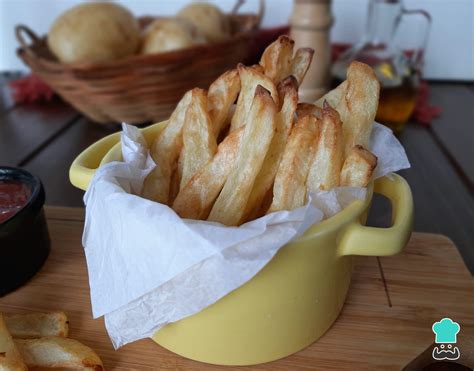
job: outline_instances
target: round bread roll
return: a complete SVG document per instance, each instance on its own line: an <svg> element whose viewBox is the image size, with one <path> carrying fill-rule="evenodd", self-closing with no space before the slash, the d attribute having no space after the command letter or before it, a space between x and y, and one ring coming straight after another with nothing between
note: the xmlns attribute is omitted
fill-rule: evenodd
<svg viewBox="0 0 474 371"><path fill-rule="evenodd" d="M221 12L219 8L211 4L205 3L193 3L181 9L177 16L178 18L187 20L193 24L206 38L210 42L217 42L226 39L230 37L230 23L228 18L225 14Z"/></svg>
<svg viewBox="0 0 474 371"><path fill-rule="evenodd" d="M144 54L148 54L164 52L185 48L197 44L204 43L206 40L197 30L193 25L185 20L170 18L166 19L158 19L154 21L145 29L141 53Z"/></svg>
<svg viewBox="0 0 474 371"><path fill-rule="evenodd" d="M47 40L48 46L52 52L63 63L82 62L103 62L117 59L134 54L138 49L140 41L140 31L138 23L134 16L125 8L113 3L85 3L70 9L57 18L50 28Z"/></svg>

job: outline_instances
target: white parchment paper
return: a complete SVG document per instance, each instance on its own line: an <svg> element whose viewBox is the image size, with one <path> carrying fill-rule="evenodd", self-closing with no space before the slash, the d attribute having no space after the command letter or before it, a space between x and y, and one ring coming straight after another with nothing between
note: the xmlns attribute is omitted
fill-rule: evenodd
<svg viewBox="0 0 474 371"><path fill-rule="evenodd" d="M86 219L83 237L89 275L91 301L94 318L105 315L105 323L111 340L116 348L133 341L150 336L165 325L196 313L215 302L250 279L267 264L282 246L301 235L312 225L340 211L356 199L364 199L367 189L344 187L312 194L307 205L296 210L277 212L247 223L239 227L227 227L218 223L182 219L169 207L139 197L144 179L155 166L149 154L142 134L137 128L124 124L122 135L123 162L112 162L100 168L94 176L84 198L86 205ZM388 128L375 123L369 148L378 158L378 165L373 177L377 178L410 166L402 146Z"/></svg>

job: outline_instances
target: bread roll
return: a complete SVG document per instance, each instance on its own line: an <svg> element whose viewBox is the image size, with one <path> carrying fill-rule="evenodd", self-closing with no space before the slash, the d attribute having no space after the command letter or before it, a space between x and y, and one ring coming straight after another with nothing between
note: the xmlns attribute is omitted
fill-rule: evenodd
<svg viewBox="0 0 474 371"><path fill-rule="evenodd" d="M113 3L85 3L70 9L57 18L49 30L47 41L49 47L52 52L63 63L81 62L105 62L132 55L137 51L140 41L140 32L138 23L134 16L125 8Z"/></svg>
<svg viewBox="0 0 474 371"><path fill-rule="evenodd" d="M164 52L181 49L205 42L205 38L201 35L192 24L184 20L169 18L167 19L158 19L154 21L145 29L143 43L141 49L141 54L147 54Z"/></svg>
<svg viewBox="0 0 474 371"><path fill-rule="evenodd" d="M216 42L224 40L230 37L230 23L228 18L225 14L221 12L219 8L211 4L205 3L193 3L183 8L178 14L177 18L184 19L192 23L204 36L209 42Z"/></svg>

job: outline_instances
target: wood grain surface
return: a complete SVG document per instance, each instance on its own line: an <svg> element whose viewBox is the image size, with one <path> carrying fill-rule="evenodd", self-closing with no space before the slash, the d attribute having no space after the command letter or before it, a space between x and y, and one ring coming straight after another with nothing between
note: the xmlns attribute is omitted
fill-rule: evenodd
<svg viewBox="0 0 474 371"><path fill-rule="evenodd" d="M34 103L22 105L8 112L2 117L2 121L0 127L0 158L3 165L22 166L39 151L40 151L71 125L79 117L78 113L69 106L62 102L54 105L45 105Z"/></svg>
<svg viewBox="0 0 474 371"><path fill-rule="evenodd" d="M471 190L474 190L474 161L473 163L474 151L473 147L474 139L474 130L473 126L474 118L474 110L473 106L474 98L474 90L472 86L468 86L461 84L440 84L431 87L430 94L432 104L437 106L442 107L443 113L433 123L431 127L432 133L437 141L452 163L459 167L458 172L470 186Z"/></svg>
<svg viewBox="0 0 474 371"><path fill-rule="evenodd" d="M64 205L76 207L84 206L83 200L84 192L74 187L69 180L69 168L76 156L94 142L116 131L120 130L120 126L116 125L97 125L84 118L81 118L61 134L61 140L53 141L34 157L24 164L24 168L34 174L40 174L41 179L46 190L46 203L56 205Z"/></svg>
<svg viewBox="0 0 474 371"><path fill-rule="evenodd" d="M411 164L411 168L399 172L408 182L413 194L415 215L414 228L417 231L443 234L449 236L459 248L467 266L472 268L470 272L474 273L474 230L471 226L474 219L474 197L460 177L457 176L456 171L451 165L432 136L426 135L426 128L411 125L406 127L400 138Z"/></svg>
<svg viewBox="0 0 474 371"><path fill-rule="evenodd" d="M431 329L432 323L444 317L449 317L461 324L460 343L474 345L474 282L451 241L443 236L428 234L414 233L404 252L397 256L384 258L358 257L350 292L341 315L329 331L316 343L294 355L272 363L248 367L228 367L224 369L273 370L358 370L369 369L400 370L431 345L435 339ZM222 366L213 366L189 360L173 354L148 339L135 342L115 351L107 336L102 319L92 320L87 273L81 241L84 211L80 209L49 207L46 210L52 242L51 254L42 270L22 288L0 299L0 311L12 313L33 311L64 310L70 319L70 336L94 348L103 360L107 370L222 370ZM463 363L463 350L461 346L461 357L458 362Z"/></svg>

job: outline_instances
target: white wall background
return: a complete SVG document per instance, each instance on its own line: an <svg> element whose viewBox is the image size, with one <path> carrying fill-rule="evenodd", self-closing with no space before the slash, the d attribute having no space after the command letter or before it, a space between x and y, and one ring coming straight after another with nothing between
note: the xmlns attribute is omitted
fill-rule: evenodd
<svg viewBox="0 0 474 371"><path fill-rule="evenodd" d="M425 77L433 79L474 80L474 0L405 0L406 8L422 8L429 11L433 19L433 24L426 54ZM50 24L61 12L83 1L79 0L0 0L0 70L15 70L26 69L14 52L17 46L13 31L14 26L19 23L24 23L40 35L46 33ZM355 42L360 38L364 30L368 0L333 0L332 10L336 21L331 33L332 40L340 42ZM129 8L137 15L153 14L168 15L173 14L183 6L193 0L116 0ZM287 23L293 4L293 0L266 0L266 12L263 22L263 26L273 26ZM403 39L409 46L418 30L415 24L410 22L403 33ZM236 0L212 0L224 10L230 10ZM258 0L247 0L242 10L255 10L258 5Z"/></svg>

